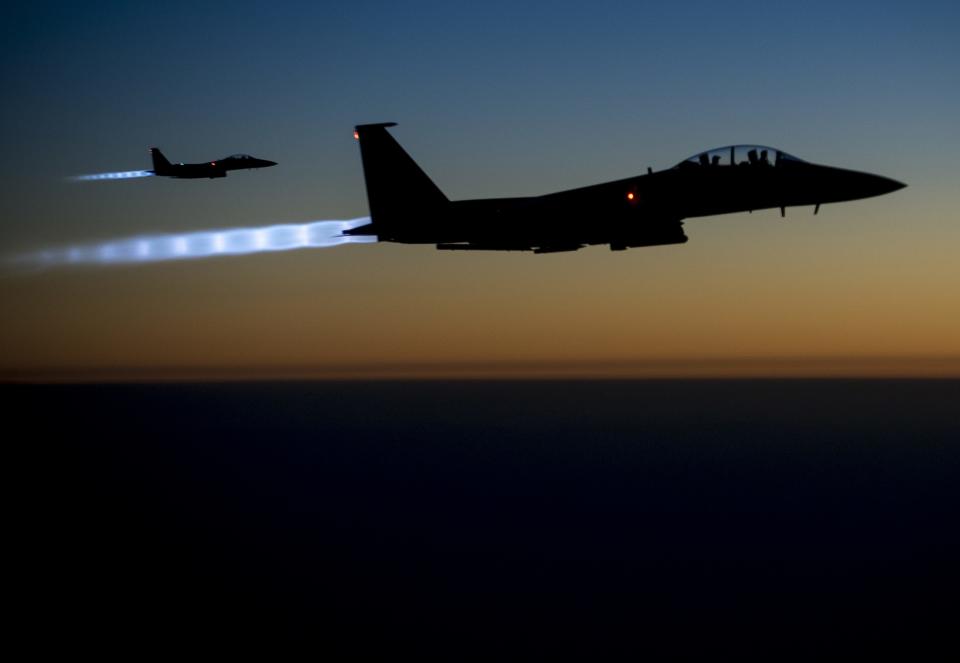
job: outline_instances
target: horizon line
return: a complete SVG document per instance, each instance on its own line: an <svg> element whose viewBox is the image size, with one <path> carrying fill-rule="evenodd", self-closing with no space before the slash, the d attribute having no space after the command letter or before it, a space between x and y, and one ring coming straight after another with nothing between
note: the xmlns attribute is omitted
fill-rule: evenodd
<svg viewBox="0 0 960 663"><path fill-rule="evenodd" d="M0 368L0 383L220 382L271 381L494 380L715 379L960 379L960 356L907 356L893 357L871 356L824 356L818 357L659 358L655 359L591 360L533 360L361 362L304 365L188 366L132 366Z"/></svg>

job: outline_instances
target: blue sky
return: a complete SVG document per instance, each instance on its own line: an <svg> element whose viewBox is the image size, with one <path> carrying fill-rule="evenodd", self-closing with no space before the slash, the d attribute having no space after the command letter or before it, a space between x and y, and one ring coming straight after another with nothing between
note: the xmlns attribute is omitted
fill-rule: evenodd
<svg viewBox="0 0 960 663"><path fill-rule="evenodd" d="M195 267L193 298L224 283L258 283L249 307L268 306L274 289L330 281L400 326L414 339L435 333L383 304L410 299L423 269L448 283L494 270L500 282L521 283L517 297L546 297L569 286L563 273L580 272L600 290L610 278L639 279L650 264L664 261L657 279L670 283L705 269L727 250L735 264L783 250L785 238L798 265L818 264L863 284L891 290L890 274L908 274L920 293L957 276L946 248L957 241L956 187L960 134L960 10L954 2L535 3L173 3L41 3L15 9L3 29L2 186L0 242L7 251L153 232L178 232L364 215L366 202L352 124L397 120L395 135L451 198L538 194L667 167L703 148L740 142L775 145L808 160L881 173L911 185L892 197L827 208L828 217L784 228L744 216L687 224L692 247L683 253L631 252L631 263L615 262L599 248L575 254L577 262L530 262L530 257L473 257L452 261L427 248L349 246L323 255L219 260ZM243 151L280 162L279 167L213 182L134 181L68 185L62 177L80 173L147 168L149 145L160 145L172 160L201 161ZM43 296L55 302L67 275L5 278L2 291L11 313L22 321L9 340L10 362L53 361L37 344L35 328L52 322L68 328L74 319L42 310ZM112 311L130 303L117 289L143 287L138 306L146 320L158 325L172 304L150 294L183 265L69 274L70 284ZM644 293L623 288L589 311L601 319L630 301L663 319L680 313L686 324L709 324L693 299L671 313ZM559 311L545 307L517 333L491 328L490 340L506 333L521 355L539 333L567 321ZM284 338L303 301L277 313L277 328L253 330L237 344ZM771 277L815 313L823 291L805 291L799 270ZM568 339L580 357L620 333L596 324ZM639 334L637 355L684 351L646 336L643 319L619 321ZM891 335L877 350L914 340L909 352L945 351L928 335ZM480 358L496 355L502 343L474 339L457 347ZM398 358L433 356L427 347L408 339L393 349ZM480 295L474 305L490 314L521 303ZM232 308L202 323L242 329ZM943 298L923 308L935 328L950 303ZM485 319L452 303L449 314L482 326ZM393 274L396 290L370 284L371 274ZM392 354L372 339L356 357ZM710 347L713 354L744 352L737 341ZM858 324L886 320L889 300ZM822 352L786 341L775 351ZM206 339L184 350L184 361L201 353ZM306 350L310 362L331 360L326 354ZM130 354L161 362L142 347ZM105 351L87 362L116 361ZM355 328L343 322L338 340Z"/></svg>

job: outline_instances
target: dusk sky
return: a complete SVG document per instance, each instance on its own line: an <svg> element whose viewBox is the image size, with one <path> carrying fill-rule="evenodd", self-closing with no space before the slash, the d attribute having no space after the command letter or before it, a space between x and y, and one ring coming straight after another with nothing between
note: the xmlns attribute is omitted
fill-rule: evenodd
<svg viewBox="0 0 960 663"><path fill-rule="evenodd" d="M6 10L0 64L4 103L0 106L0 251L5 259L42 250L152 235L361 217L368 213L354 124L395 121L392 133L451 199L541 194L664 169L703 149L738 143L770 144L809 161L885 175L909 185L891 195L811 209L770 210L686 221L689 244L610 252L606 246L559 254L438 252L431 245L368 244L143 264L4 268L0 276L0 379L133 377L487 375L960 375L960 6L955 2L764 2L429 2L33 3ZM160 146L172 161L202 162L241 152L279 162L276 167L210 180L138 179L73 183L71 175L151 168L148 147Z"/></svg>

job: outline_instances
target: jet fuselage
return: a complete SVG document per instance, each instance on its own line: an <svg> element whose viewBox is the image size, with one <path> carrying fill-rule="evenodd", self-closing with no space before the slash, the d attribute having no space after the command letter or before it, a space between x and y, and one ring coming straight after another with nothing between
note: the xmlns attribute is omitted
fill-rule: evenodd
<svg viewBox="0 0 960 663"><path fill-rule="evenodd" d="M876 196L902 188L903 184L881 176L805 162L780 151L760 146L732 146L699 154L669 169L605 183L533 197L449 201L386 131L386 125L358 125L372 223L348 232L352 234L376 234L381 241L437 244L437 248L451 250L532 250L538 253L573 250L595 244L609 244L614 251L632 247L685 243L682 219L793 206L812 206Z"/></svg>

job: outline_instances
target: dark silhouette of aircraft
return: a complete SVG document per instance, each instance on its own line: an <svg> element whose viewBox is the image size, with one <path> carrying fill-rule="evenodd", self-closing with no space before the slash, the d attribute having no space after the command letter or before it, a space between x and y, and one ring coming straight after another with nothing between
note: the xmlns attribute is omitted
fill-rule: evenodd
<svg viewBox="0 0 960 663"><path fill-rule="evenodd" d="M372 223L344 232L350 235L376 235L380 241L432 244L443 250L500 250L542 253L578 250L588 245L609 244L611 250L686 243L682 219L780 207L782 217L787 207L813 205L815 215L822 204L860 199L884 194L903 188L905 184L881 176L806 162L774 148L745 145L723 147L698 154L669 169L605 183L534 197L450 201L387 131L394 123L356 125L354 135L359 141Z"/></svg>
<svg viewBox="0 0 960 663"><path fill-rule="evenodd" d="M148 171L158 176L167 176L175 178L217 178L226 177L227 171L269 167L277 164L273 161L259 159L246 154L235 154L219 160L202 163L189 164L179 163L173 164L163 155L159 148L151 147L150 151L153 163L153 171Z"/></svg>

